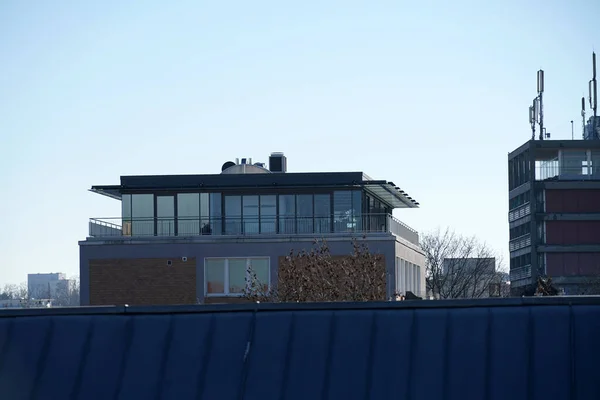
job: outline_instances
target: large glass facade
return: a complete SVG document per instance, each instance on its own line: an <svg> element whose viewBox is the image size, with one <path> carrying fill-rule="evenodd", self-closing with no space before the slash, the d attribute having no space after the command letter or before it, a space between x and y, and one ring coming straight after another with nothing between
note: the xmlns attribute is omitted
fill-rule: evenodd
<svg viewBox="0 0 600 400"><path fill-rule="evenodd" d="M340 190L329 193L263 194L241 195L223 195L219 193L183 193L164 195L160 194L126 194L122 196L123 235L173 236L264 234L325 234L333 232L347 232L378 231L379 227L385 229L386 216L390 209L385 204L359 190Z"/></svg>

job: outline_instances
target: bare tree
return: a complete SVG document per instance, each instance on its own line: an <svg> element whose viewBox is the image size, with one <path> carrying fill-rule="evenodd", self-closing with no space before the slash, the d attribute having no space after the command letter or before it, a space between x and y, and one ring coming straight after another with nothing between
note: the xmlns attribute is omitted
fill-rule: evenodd
<svg viewBox="0 0 600 400"><path fill-rule="evenodd" d="M73 277L68 280L61 286L57 287L56 294L53 304L56 306L71 307L80 305L80 288L79 277Z"/></svg>
<svg viewBox="0 0 600 400"><path fill-rule="evenodd" d="M465 237L447 229L443 231L437 231L423 235L420 242L426 256L426 284L428 292L442 299L465 298L499 297L506 293L501 271L503 267L501 258L484 243L480 242L476 237Z"/></svg>
<svg viewBox="0 0 600 400"><path fill-rule="evenodd" d="M355 239L352 244L353 250L349 256L332 256L326 241L315 241L313 248L309 251L303 250L296 252L292 249L289 254L279 266L277 284L269 288L264 282L260 282L252 268L248 269L245 297L252 301L275 302L321 302L344 301L386 301L386 271L382 256L370 252L366 244Z"/></svg>

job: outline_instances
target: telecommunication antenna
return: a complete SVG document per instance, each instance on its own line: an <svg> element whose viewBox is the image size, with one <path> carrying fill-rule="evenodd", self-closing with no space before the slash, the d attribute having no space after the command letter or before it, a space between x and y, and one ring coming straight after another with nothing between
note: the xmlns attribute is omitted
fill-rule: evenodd
<svg viewBox="0 0 600 400"><path fill-rule="evenodd" d="M529 122L531 126L532 132L532 140L535 140L535 126L537 122L537 98L533 100L533 104L529 107Z"/></svg>
<svg viewBox="0 0 600 400"><path fill-rule="evenodd" d="M596 68L596 56L595 52L592 53L593 71L593 76L589 83L589 100L590 108L592 109L594 117L592 123L592 130L595 134L596 138L598 138L597 117L597 91Z"/></svg>
<svg viewBox="0 0 600 400"><path fill-rule="evenodd" d="M585 97L582 97L581 100L581 107L582 125L582 136L585 140L585 114L586 116L585 107Z"/></svg>
<svg viewBox="0 0 600 400"><path fill-rule="evenodd" d="M539 122L540 130L539 139L542 140L544 139L543 113L543 103L544 81L544 71L540 69L537 73L537 87L539 107Z"/></svg>

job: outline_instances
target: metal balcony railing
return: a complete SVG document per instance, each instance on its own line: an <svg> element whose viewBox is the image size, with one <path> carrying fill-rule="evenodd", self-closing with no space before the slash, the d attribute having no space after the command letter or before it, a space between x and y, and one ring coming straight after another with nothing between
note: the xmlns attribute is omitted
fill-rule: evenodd
<svg viewBox="0 0 600 400"><path fill-rule="evenodd" d="M512 222L528 215L531 213L531 208L530 203L526 203L510 211L509 212L509 222Z"/></svg>
<svg viewBox="0 0 600 400"><path fill-rule="evenodd" d="M514 251L527 247L531 245L531 234L528 234L521 236L509 241L509 251Z"/></svg>
<svg viewBox="0 0 600 400"><path fill-rule="evenodd" d="M521 267L520 267L510 270L510 281L513 282L524 279L527 279L531 277L531 265L526 265Z"/></svg>
<svg viewBox="0 0 600 400"><path fill-rule="evenodd" d="M275 234L288 235L304 235L311 234L317 236L326 234L347 233L364 234L382 232L388 232L405 239L410 242L415 244L419 243L418 233L407 225L388 214L364 214L350 217L337 215L325 216L272 216L250 217L186 217L164 218L91 218L89 222L89 237L105 237L128 236L138 237L159 236L175 236L184 237L210 235L216 236L223 235L271 235Z"/></svg>

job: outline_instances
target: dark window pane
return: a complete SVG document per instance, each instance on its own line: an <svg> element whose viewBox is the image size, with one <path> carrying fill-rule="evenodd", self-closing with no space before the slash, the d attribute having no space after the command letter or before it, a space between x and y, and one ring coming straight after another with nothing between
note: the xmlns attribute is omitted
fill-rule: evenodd
<svg viewBox="0 0 600 400"><path fill-rule="evenodd" d="M178 230L178 235L181 236L197 235L200 233L199 216L199 193L181 193L177 195Z"/></svg>
<svg viewBox="0 0 600 400"><path fill-rule="evenodd" d="M314 194L314 205L315 227L315 233L331 233L331 194Z"/></svg>
<svg viewBox="0 0 600 400"><path fill-rule="evenodd" d="M154 194L132 194L132 235L141 236L154 236Z"/></svg>
<svg viewBox="0 0 600 400"><path fill-rule="evenodd" d="M205 262L206 294L225 294L225 259L206 259Z"/></svg>
<svg viewBox="0 0 600 400"><path fill-rule="evenodd" d="M228 260L229 278L229 293L243 293L246 286L247 258L234 258Z"/></svg>
<svg viewBox="0 0 600 400"><path fill-rule="evenodd" d="M271 234L276 233L276 203L277 199L276 195L260 195L260 232L264 234Z"/></svg>
<svg viewBox="0 0 600 400"><path fill-rule="evenodd" d="M295 195L279 195L279 232L282 233L292 234L296 232L295 225L295 211L296 207L295 200Z"/></svg>
<svg viewBox="0 0 600 400"><path fill-rule="evenodd" d="M334 232L343 232L354 231L355 225L353 216L351 191L335 191L333 195L334 203Z"/></svg>
<svg viewBox="0 0 600 400"><path fill-rule="evenodd" d="M303 194L301 195L297 195L297 232L302 234L305 233L313 233L313 194Z"/></svg>
<svg viewBox="0 0 600 400"><path fill-rule="evenodd" d="M241 208L241 196L225 196L225 223L226 221L225 230L225 234L241 234L241 215L242 217Z"/></svg>
<svg viewBox="0 0 600 400"><path fill-rule="evenodd" d="M259 293L266 294L269 289L270 278L269 263L269 258L258 258L254 259L249 259L249 270L255 274L256 278L255 286L253 289L259 290Z"/></svg>
<svg viewBox="0 0 600 400"><path fill-rule="evenodd" d="M122 229L123 235L127 236L131 236L131 194L123 194L121 199L122 203Z"/></svg>
<svg viewBox="0 0 600 400"><path fill-rule="evenodd" d="M250 196L246 195L247 196L243 196L243 214L244 234L255 234L259 233L259 196L255 195Z"/></svg>
<svg viewBox="0 0 600 400"><path fill-rule="evenodd" d="M210 222L206 230L208 234L218 235L222 234L222 212L221 197L221 193L210 193Z"/></svg>
<svg viewBox="0 0 600 400"><path fill-rule="evenodd" d="M201 193L200 196L200 222L199 227L200 225L201 234L205 235L207 234L211 234L210 215L210 202L209 193Z"/></svg>
<svg viewBox="0 0 600 400"><path fill-rule="evenodd" d="M352 215L355 226L354 228L357 232L362 230L362 192L358 190L354 190L352 193Z"/></svg>
<svg viewBox="0 0 600 400"><path fill-rule="evenodd" d="M157 196L157 220L156 222L157 236L175 236L175 221L174 196Z"/></svg>

